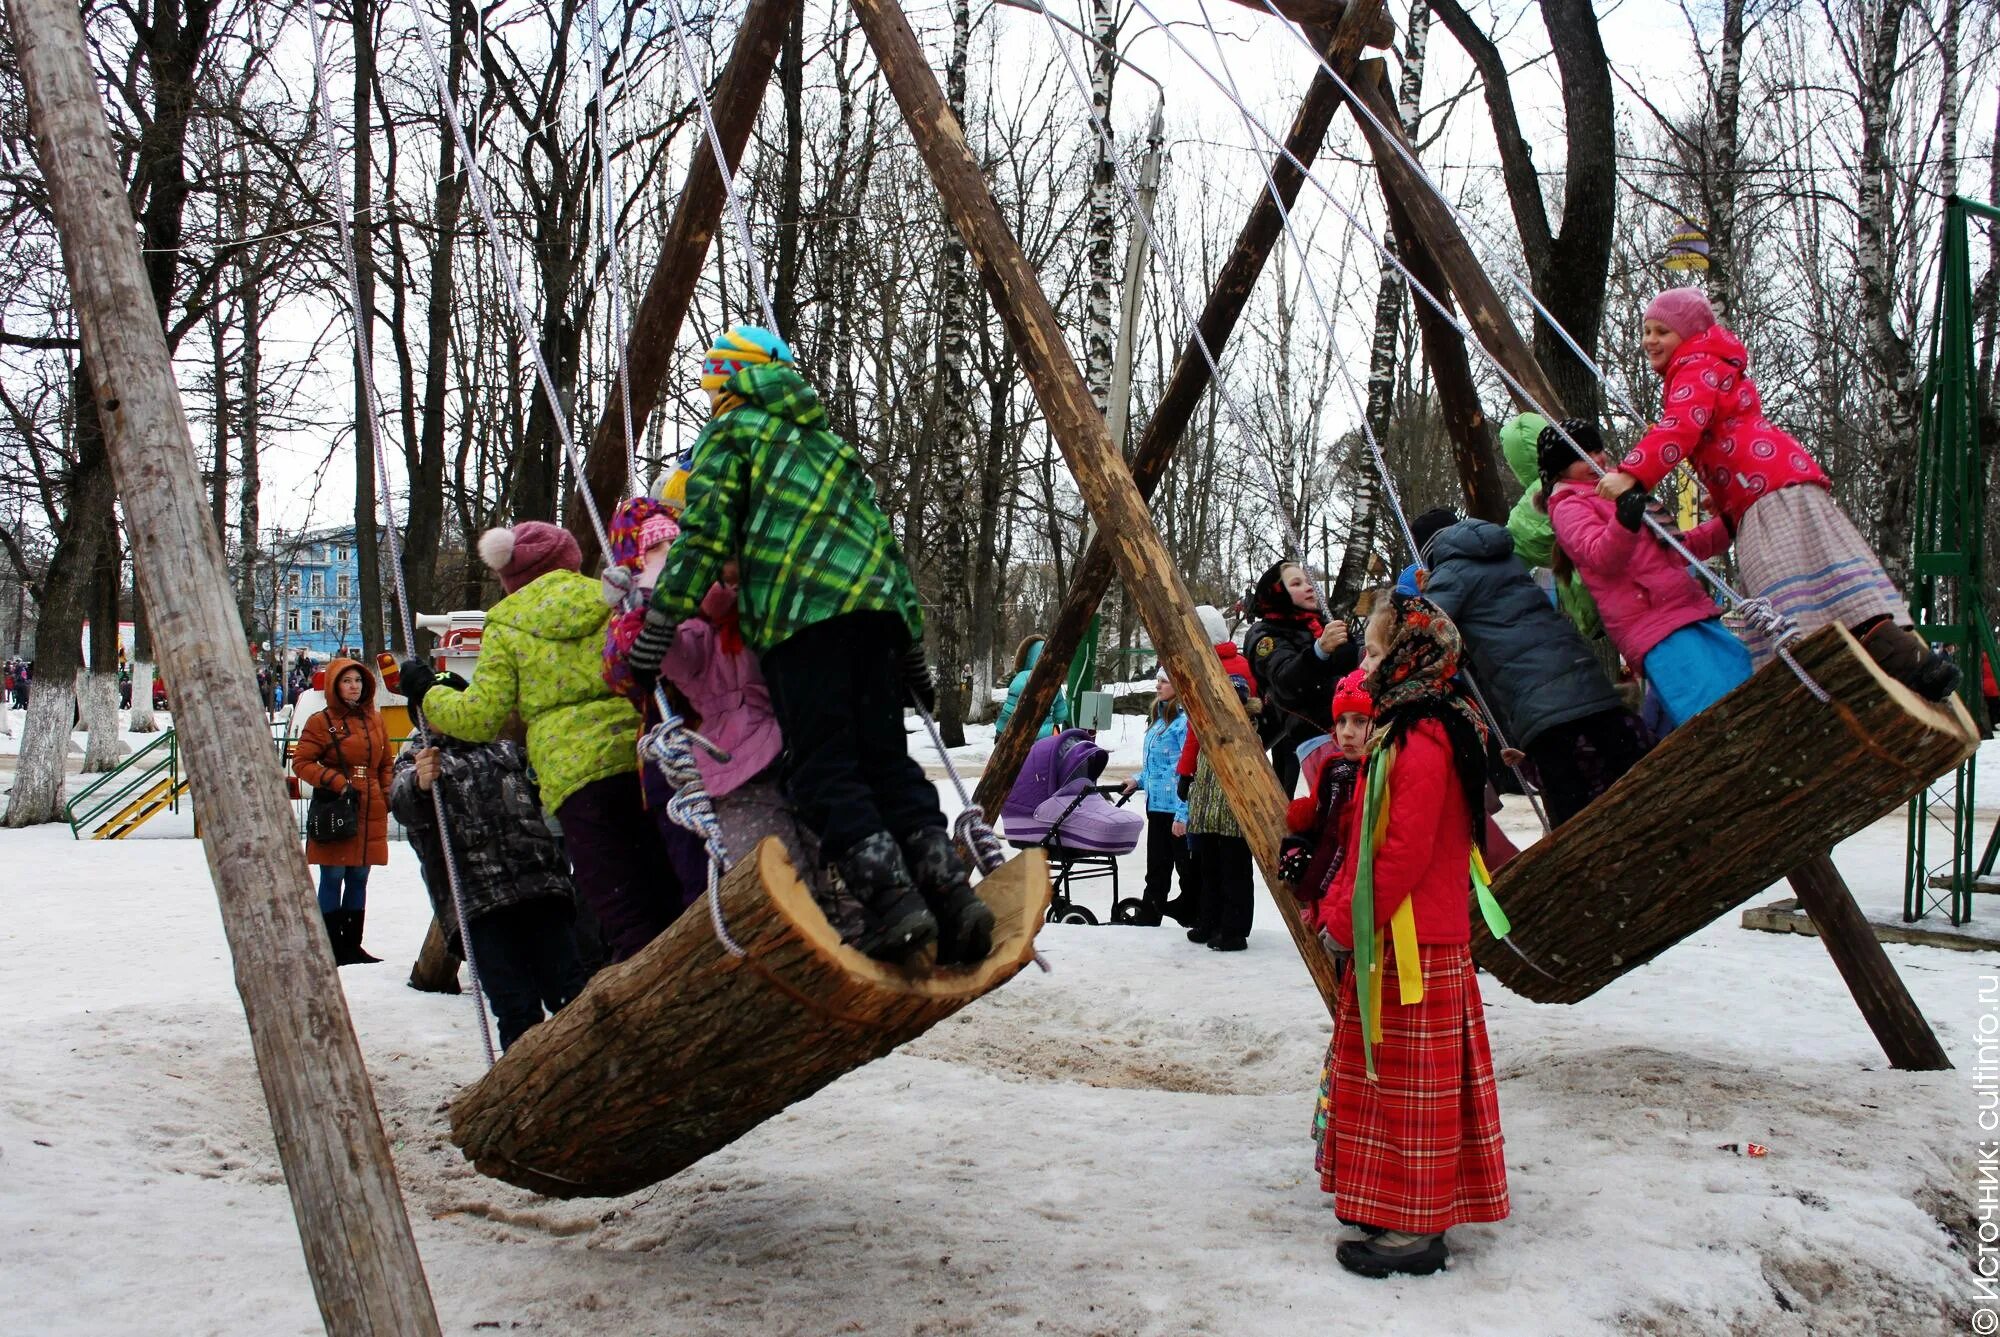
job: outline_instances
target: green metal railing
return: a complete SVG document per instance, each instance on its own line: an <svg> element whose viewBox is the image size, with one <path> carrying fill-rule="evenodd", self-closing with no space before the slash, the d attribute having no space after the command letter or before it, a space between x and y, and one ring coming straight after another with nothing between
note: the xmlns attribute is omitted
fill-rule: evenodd
<svg viewBox="0 0 2000 1337"><path fill-rule="evenodd" d="M176 729L169 728L107 773L101 775L68 800L67 813L73 837L81 839L84 827L91 827L123 810L165 780L168 784L168 803L170 810L178 811L181 773Z"/></svg>

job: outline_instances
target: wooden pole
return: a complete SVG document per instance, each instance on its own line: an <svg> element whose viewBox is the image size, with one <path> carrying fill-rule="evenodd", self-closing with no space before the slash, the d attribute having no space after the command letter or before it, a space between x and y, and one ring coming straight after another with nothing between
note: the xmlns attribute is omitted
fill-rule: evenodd
<svg viewBox="0 0 2000 1337"><path fill-rule="evenodd" d="M697 144L658 258L629 329L625 354L633 417L632 439L639 440L666 384L678 335L726 202L723 181L703 128L696 126ZM773 72L779 48L801 0L750 0L729 61L710 101L720 138L732 169L739 165ZM585 480L606 521L633 481L627 477L623 407L614 382L585 456ZM572 494L565 522L581 547L584 571L591 571L600 557L597 539L579 495Z"/></svg>
<svg viewBox="0 0 2000 1337"><path fill-rule="evenodd" d="M1786 875L1869 1026L1894 1068L1919 1071L1947 1070L1953 1066L1830 857L1822 854Z"/></svg>
<svg viewBox="0 0 2000 1337"><path fill-rule="evenodd" d="M433 1334L440 1330L324 932L313 913L306 867L272 748L218 539L205 503L192 444L96 88L77 6L64 0L6 0L38 156L48 189L107 446L180 735L265 1096L323 1320L332 1333Z"/></svg>
<svg viewBox="0 0 2000 1337"><path fill-rule="evenodd" d="M1032 268L1006 224L908 22L895 0L853 0L853 7L945 205L1004 323L1056 441L1169 672L1182 693L1211 764L1273 893L1274 901L1330 1011L1336 993L1331 959L1301 923L1293 900L1276 873L1286 802L1255 732L1194 616L1193 603L1064 341L1062 330Z"/></svg>
<svg viewBox="0 0 2000 1337"><path fill-rule="evenodd" d="M1386 48L1394 42L1396 32L1392 19L1381 11L1379 0L1273 0L1273 6L1287 19L1303 25L1330 28L1345 23L1353 10L1364 7L1370 11L1363 26L1356 29L1368 47ZM1235 0L1239 5L1268 16L1269 12L1262 0Z"/></svg>
<svg viewBox="0 0 2000 1337"><path fill-rule="evenodd" d="M1561 399L1508 314L1503 301L1449 210L1391 143L1410 148L1386 85L1385 64L1378 59L1361 62L1349 84L1389 132L1386 137L1358 111L1354 118L1369 141L1384 188L1408 214L1411 227L1437 265L1468 324L1483 346L1524 388L1558 417L1564 413ZM1428 304L1411 294L1421 314Z"/></svg>
<svg viewBox="0 0 2000 1337"><path fill-rule="evenodd" d="M1031 674L1007 729L1000 734L982 772L974 800L988 813L996 812L1013 783L1061 686L1070 661L1114 576L1115 565L1102 535L1093 534L1047 635L1042 657ZM1218 361L1281 231L1281 211L1268 190L1260 191L1198 319L1197 328ZM1184 346L1129 464L1141 497L1151 498L1212 378L1199 343L1191 336ZM1298 164L1312 165L1342 100L1336 84L1322 69L1312 80L1270 172L1287 211L1295 204L1305 176ZM1355 0L1341 25L1323 45L1333 67L1349 79L1383 0Z"/></svg>

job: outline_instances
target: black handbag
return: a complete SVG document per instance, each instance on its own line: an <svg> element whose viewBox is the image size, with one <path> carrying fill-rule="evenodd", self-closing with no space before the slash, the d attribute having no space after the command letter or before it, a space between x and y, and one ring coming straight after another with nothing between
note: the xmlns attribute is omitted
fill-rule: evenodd
<svg viewBox="0 0 2000 1337"><path fill-rule="evenodd" d="M323 787L315 787L308 808L306 820L306 835L311 841L322 844L342 842L353 838L359 833L360 821L358 797L351 782L338 793ZM340 747L340 739L333 737L329 721L329 735L332 739L335 758L343 772L346 768Z"/></svg>

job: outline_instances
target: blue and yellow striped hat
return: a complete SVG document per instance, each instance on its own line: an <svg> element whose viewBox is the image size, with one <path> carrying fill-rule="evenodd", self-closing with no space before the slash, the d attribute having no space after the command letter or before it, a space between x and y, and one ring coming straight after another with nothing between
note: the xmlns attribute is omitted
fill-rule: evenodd
<svg viewBox="0 0 2000 1337"><path fill-rule="evenodd" d="M748 366L773 363L794 364L794 353L784 340L762 327L738 325L725 332L704 355L701 387L714 395L732 375Z"/></svg>

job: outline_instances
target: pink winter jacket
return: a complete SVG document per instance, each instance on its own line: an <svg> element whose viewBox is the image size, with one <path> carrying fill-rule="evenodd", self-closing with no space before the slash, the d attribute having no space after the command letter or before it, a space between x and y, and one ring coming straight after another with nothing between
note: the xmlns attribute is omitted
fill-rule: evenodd
<svg viewBox="0 0 2000 1337"><path fill-rule="evenodd" d="M662 662L662 675L682 693L699 720L699 732L729 754L729 761L718 761L697 745L694 756L708 791L713 798L729 794L770 765L782 753L782 737L755 653L746 646L732 653L723 650L717 623L726 619L735 607L736 592L719 583L713 586L701 604L702 617L680 623L674 642Z"/></svg>
<svg viewBox="0 0 2000 1337"><path fill-rule="evenodd" d="M1549 512L1557 542L1573 562L1598 607L1607 636L1628 663L1637 666L1660 641L1681 628L1718 616L1717 607L1679 554L1659 542L1648 528L1636 534L1617 522L1615 503L1598 497L1594 480L1561 480L1549 496ZM1681 534L1681 542L1700 559L1707 560L1729 547L1729 532L1719 516Z"/></svg>

